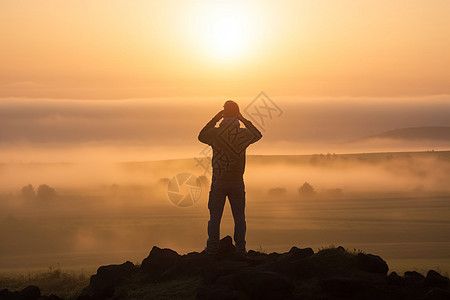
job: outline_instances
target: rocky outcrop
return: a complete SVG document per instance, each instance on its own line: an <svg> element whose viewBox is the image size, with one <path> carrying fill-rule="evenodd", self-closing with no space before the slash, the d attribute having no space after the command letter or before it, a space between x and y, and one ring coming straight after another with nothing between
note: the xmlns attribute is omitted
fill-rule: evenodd
<svg viewBox="0 0 450 300"><path fill-rule="evenodd" d="M216 256L195 252L182 255L171 249L162 249L155 246L139 267L130 262L119 265L101 266L91 278L89 286L85 288L78 300L109 299L199 299L203 300L240 299L319 299L323 300L344 299L364 299L389 300L393 299L426 300L450 299L450 288L449 279L435 271L431 270L425 276L417 272L405 272L402 276L393 271L388 275L389 267L381 257L371 254L347 252L343 247L323 249L316 253L310 248L293 247L287 253L263 253L250 250L246 256L236 252L230 236L221 240ZM51 299L39 298L40 294L38 287L29 287L20 292L11 292L6 290L0 291L0 299Z"/></svg>
<svg viewBox="0 0 450 300"><path fill-rule="evenodd" d="M41 296L41 292L39 288L35 286L31 285L30 285L21 290L12 292L7 289L4 289L0 291L0 300L60 300L62 299L57 296L53 295L47 296Z"/></svg>
<svg viewBox="0 0 450 300"><path fill-rule="evenodd" d="M324 249L316 253L310 248L293 247L287 253L263 253L250 250L246 256L236 253L231 237L221 239L218 253L213 256L207 254L194 252L182 255L170 249L162 249L155 246L139 268L128 262L119 266L101 267L91 281L90 285L80 299L125 299L130 298L126 291L130 291L140 284L161 287L166 282L174 283L183 278L199 278L194 295L185 298L195 298L203 300L240 299L383 299L429 299L450 299L450 290L449 279L432 270L429 271L426 277L416 272L407 272L402 276L394 272L388 274L389 269L387 263L379 256L362 253L349 253L343 247ZM156 298L165 298L147 294L143 297ZM119 285L121 293L117 292Z"/></svg>

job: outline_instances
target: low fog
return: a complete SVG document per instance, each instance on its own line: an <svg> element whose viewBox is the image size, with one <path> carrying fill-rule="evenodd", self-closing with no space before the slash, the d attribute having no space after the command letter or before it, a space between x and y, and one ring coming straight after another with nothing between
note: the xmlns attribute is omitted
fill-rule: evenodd
<svg viewBox="0 0 450 300"><path fill-rule="evenodd" d="M101 163L5 163L0 166L2 180L0 188L0 262L3 271L26 270L59 265L64 268L94 268L101 264L119 263L128 260L139 262L146 256L153 245L173 248L179 252L202 251L206 240L206 226L208 219L207 200L211 169L202 167L210 160L205 155L193 158L147 162ZM450 188L447 184L450 172L450 152L429 151L414 153L384 153L343 155L330 153L310 155L261 155L249 156L245 175L247 198L248 248L268 251L287 251L292 245L317 248L333 244L351 248L356 248L381 255L400 269L402 259L413 259L418 263L423 260L430 264L435 264L445 271L450 270L448 257L450 225L448 218L450 211ZM190 173L197 177L202 188L199 200L192 206L180 207L171 202L168 193L168 181L179 173ZM222 236L233 234L233 223L228 203L223 217Z"/></svg>
<svg viewBox="0 0 450 300"><path fill-rule="evenodd" d="M23 162L92 162L100 161L113 162L142 161L192 157L198 155L204 147L197 140L198 132L222 107L227 97L189 98L102 100L35 99L0 99L0 162L18 161ZM381 151L406 151L445 150L450 148L450 139L432 140L391 139L387 137L376 141L364 139L397 129L416 127L450 127L448 112L450 108L449 96L434 96L419 98L317 98L273 97L269 94L268 107L277 109L268 111L260 100L246 97L233 99L239 103L243 114L252 121L263 131L264 140L248 149L250 154L278 154L355 153ZM262 115L256 114L256 107Z"/></svg>
<svg viewBox="0 0 450 300"><path fill-rule="evenodd" d="M102 264L120 263L127 260L140 262L154 245L173 248L179 252L202 251L205 245L208 216L207 201L211 174L208 148L197 140L198 131L222 108L225 97L207 99L68 100L64 99L1 99L0 109L0 268L4 271L30 270L58 265L63 268L95 268ZM402 260L411 259L418 265L422 262L428 267L450 272L449 216L450 212L450 153L445 151L450 148L448 112L450 108L447 95L421 98L377 98L301 99L281 97L266 99L274 110L271 114L258 99L248 98L237 99L244 115L252 120L263 133L263 139L248 149L248 162L245 175L247 196L248 248L267 251L287 251L291 246L319 248L333 244L381 255L398 270L402 268ZM182 173L194 174L201 186L200 197L194 205L179 207L169 200L168 184L173 177ZM230 208L227 204L222 223L222 236L234 233ZM265 117L255 114L256 109L266 112ZM184 193L191 191L185 186L180 189Z"/></svg>

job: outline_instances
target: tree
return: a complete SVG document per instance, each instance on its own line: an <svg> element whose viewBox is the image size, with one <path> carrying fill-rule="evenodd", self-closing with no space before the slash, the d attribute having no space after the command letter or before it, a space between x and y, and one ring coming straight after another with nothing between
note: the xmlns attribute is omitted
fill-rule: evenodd
<svg viewBox="0 0 450 300"><path fill-rule="evenodd" d="M307 182L306 182L298 189L300 196L305 197L310 197L315 195L316 193L316 192L312 185L311 185Z"/></svg>
<svg viewBox="0 0 450 300"><path fill-rule="evenodd" d="M36 196L35 190L31 184L29 184L25 186L21 189L21 197L25 199L34 199Z"/></svg>
<svg viewBox="0 0 450 300"><path fill-rule="evenodd" d="M38 199L45 200L49 200L54 198L56 194L56 193L55 189L46 184L43 184L38 187L37 195Z"/></svg>

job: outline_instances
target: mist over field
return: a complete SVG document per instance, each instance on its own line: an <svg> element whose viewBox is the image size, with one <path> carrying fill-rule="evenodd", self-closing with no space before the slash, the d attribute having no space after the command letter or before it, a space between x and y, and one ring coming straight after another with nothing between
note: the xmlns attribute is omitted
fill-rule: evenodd
<svg viewBox="0 0 450 300"><path fill-rule="evenodd" d="M180 253L203 250L206 242L206 225L208 220L207 197L211 175L198 162L208 162L206 156L186 159L144 162L106 163L5 163L0 166L2 181L0 196L0 263L3 271L16 271L59 266L71 269L93 269L102 264L119 263L126 260L141 262L153 245L175 249ZM247 198L248 249L262 249L266 251L287 251L293 245L318 248L334 244L378 254L387 260L393 269L402 270L409 268L438 268L445 272L450 271L449 240L450 188L447 183L450 172L450 152L430 152L338 155L337 154L249 156L245 175ZM188 207L179 207L170 201L167 182L175 175L188 172L198 177L202 185L199 201ZM227 203L223 219L221 235L233 235L233 223L230 209Z"/></svg>
<svg viewBox="0 0 450 300"><path fill-rule="evenodd" d="M222 108L223 98L200 99L71 100L63 99L11 99L0 100L0 266L3 271L20 271L59 265L64 268L95 268L102 264L119 263L126 260L141 261L153 245L175 249L181 253L203 250L207 239L206 226L208 220L207 197L210 183L209 148L197 140L198 131ZM450 224L448 220L450 213L450 153L445 151L450 148L448 112L450 108L447 95L417 98L320 98L270 97L269 107L278 108L273 114L258 100L244 98L239 101L242 113L263 131L263 139L248 149L248 159L245 176L247 200L248 249L263 249L267 251L287 251L292 245L317 248L334 244L375 253L388 260L392 268L399 270L424 267L450 271ZM201 182L200 199L191 207L179 207L169 200L168 181L181 173L194 174ZM233 220L227 203L222 223L222 236L233 234ZM255 114L256 108L266 116Z"/></svg>

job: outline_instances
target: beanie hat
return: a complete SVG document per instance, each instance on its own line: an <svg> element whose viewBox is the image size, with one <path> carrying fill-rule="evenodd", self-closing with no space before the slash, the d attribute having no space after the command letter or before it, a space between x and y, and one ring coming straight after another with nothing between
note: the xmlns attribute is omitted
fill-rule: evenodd
<svg viewBox="0 0 450 300"><path fill-rule="evenodd" d="M226 101L224 105L223 118L237 118L239 114L239 107L237 103L233 101L229 100L227 101Z"/></svg>

